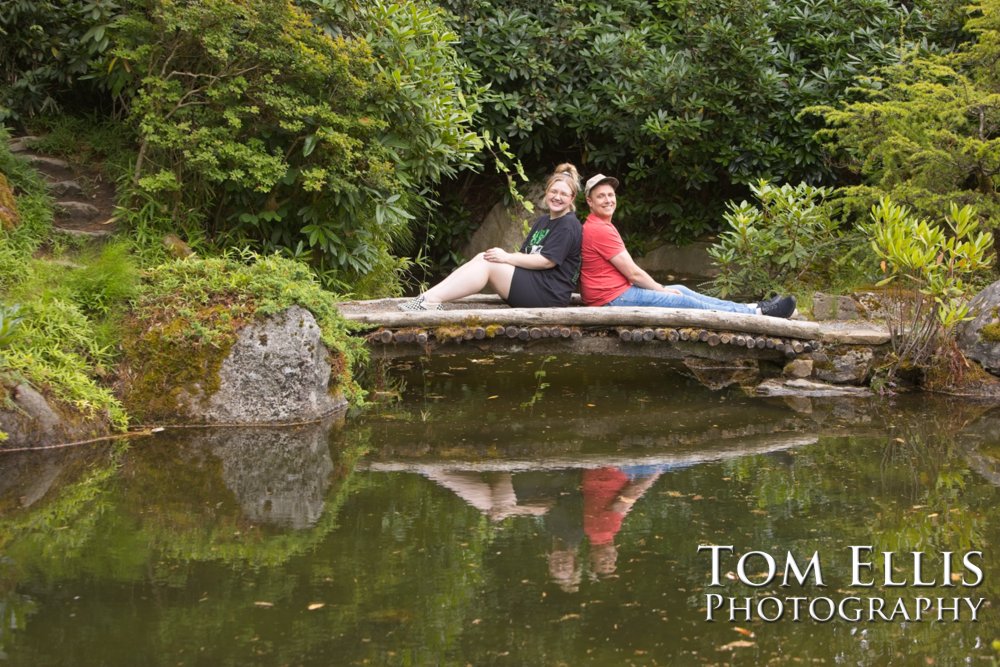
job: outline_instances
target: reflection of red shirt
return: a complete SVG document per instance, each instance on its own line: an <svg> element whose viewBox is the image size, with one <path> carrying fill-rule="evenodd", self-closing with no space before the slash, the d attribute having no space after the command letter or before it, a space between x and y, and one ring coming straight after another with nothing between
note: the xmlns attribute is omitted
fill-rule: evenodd
<svg viewBox="0 0 1000 667"><path fill-rule="evenodd" d="M591 213L583 226L581 254L582 261L580 279L582 301L588 306L602 306L624 293L631 285L624 275L610 262L611 258L626 250L620 235L614 226Z"/></svg>
<svg viewBox="0 0 1000 667"><path fill-rule="evenodd" d="M584 506L584 516L583 520L584 530L592 545L611 543L619 531L625 514L610 509L622 490L628 483L628 478L619 468L612 468L589 469L584 471L582 481L582 490Z"/></svg>

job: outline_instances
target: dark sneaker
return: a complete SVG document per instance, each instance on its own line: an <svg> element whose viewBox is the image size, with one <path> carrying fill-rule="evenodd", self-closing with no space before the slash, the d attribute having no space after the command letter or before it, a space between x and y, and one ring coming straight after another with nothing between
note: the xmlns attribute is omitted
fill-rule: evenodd
<svg viewBox="0 0 1000 667"><path fill-rule="evenodd" d="M782 296L766 301L760 302L761 314L772 317L787 318L791 317L794 313L796 309L796 302L794 297L790 296Z"/></svg>
<svg viewBox="0 0 1000 667"><path fill-rule="evenodd" d="M445 310L441 303L431 305L426 303L424 296L420 296L404 302L398 305L399 310L404 311L418 311L441 310Z"/></svg>
<svg viewBox="0 0 1000 667"><path fill-rule="evenodd" d="M757 302L757 307L763 311L766 305L776 303L782 296L777 294L771 297Z"/></svg>

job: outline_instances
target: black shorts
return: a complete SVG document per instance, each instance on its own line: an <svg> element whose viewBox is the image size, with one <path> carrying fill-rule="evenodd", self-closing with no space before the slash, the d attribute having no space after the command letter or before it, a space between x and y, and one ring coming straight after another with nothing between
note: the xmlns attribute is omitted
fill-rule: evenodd
<svg viewBox="0 0 1000 667"><path fill-rule="evenodd" d="M548 284L554 276L550 275L548 270L539 271L515 267L512 278L509 293L506 301L511 307L524 308L563 307L568 305L571 297L571 291L566 293L564 297L560 294L553 291ZM558 291L565 292L565 288Z"/></svg>

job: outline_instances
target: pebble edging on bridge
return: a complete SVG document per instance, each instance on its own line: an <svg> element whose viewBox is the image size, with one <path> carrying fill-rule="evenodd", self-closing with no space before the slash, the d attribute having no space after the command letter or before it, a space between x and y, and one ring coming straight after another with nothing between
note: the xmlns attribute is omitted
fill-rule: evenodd
<svg viewBox="0 0 1000 667"><path fill-rule="evenodd" d="M530 327L511 325L474 325L463 327L443 327L437 330L427 330L419 328L395 329L381 328L364 336L369 343L382 344L409 344L426 345L432 340L441 343L460 343L464 341L480 341L493 338L515 339L526 342L550 338L577 340L585 336L614 337L625 343L680 342L703 343L711 347L722 345L781 352L788 356L811 352L821 348L820 341L806 341L758 335L690 328L635 328L619 327L612 329L584 329L566 326L546 326Z"/></svg>

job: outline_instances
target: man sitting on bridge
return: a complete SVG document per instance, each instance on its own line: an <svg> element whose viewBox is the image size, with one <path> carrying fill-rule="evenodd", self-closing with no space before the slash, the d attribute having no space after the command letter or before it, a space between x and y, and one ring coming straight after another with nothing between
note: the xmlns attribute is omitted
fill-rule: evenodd
<svg viewBox="0 0 1000 667"><path fill-rule="evenodd" d="M582 298L586 306L645 306L700 309L788 318L795 312L796 302L793 296L779 296L755 303L747 304L723 300L701 294L682 285L660 285L633 261L612 221L616 206L616 192L619 182L616 178L598 174L587 181L584 192L591 212L583 225L581 256L582 260L580 280Z"/></svg>

